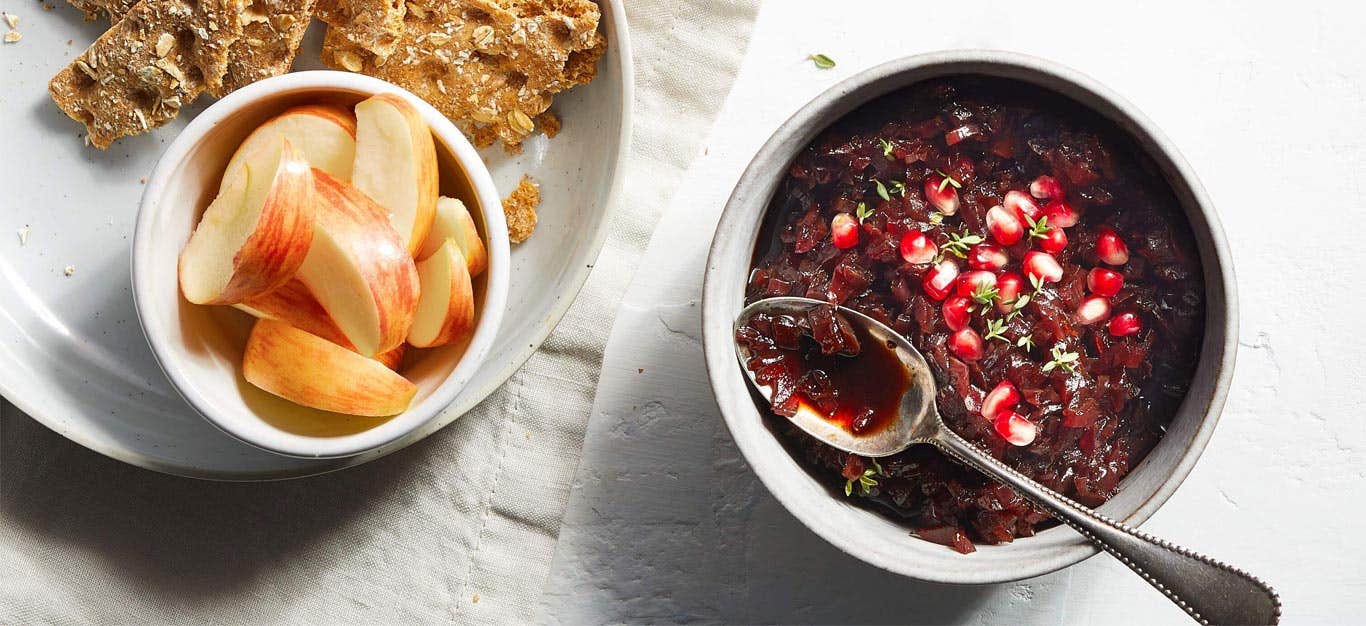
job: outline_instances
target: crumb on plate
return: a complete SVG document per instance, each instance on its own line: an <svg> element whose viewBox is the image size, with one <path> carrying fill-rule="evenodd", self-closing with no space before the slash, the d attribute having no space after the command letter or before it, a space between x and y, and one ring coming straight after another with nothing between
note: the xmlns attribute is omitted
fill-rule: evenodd
<svg viewBox="0 0 1366 626"><path fill-rule="evenodd" d="M508 197L503 200L503 207L505 212L509 237L512 243L522 243L531 235L535 228L538 220L536 210L540 202L540 192L538 184L528 176L524 175L516 188Z"/></svg>

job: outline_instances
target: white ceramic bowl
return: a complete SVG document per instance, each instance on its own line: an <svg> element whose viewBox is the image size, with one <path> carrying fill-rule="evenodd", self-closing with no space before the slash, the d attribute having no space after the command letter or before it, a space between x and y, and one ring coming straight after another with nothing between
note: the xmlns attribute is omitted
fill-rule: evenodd
<svg viewBox="0 0 1366 626"><path fill-rule="evenodd" d="M798 111L773 134L742 176L721 217L707 263L703 305L704 347L710 380L720 409L739 449L763 483L794 516L836 547L875 566L925 581L949 583L997 583L1037 576L1071 565L1097 553L1097 548L1072 529L1058 526L1004 545L979 545L976 553L965 555L912 536L907 527L844 500L807 473L768 428L734 354L732 321L742 308L751 259L769 201L793 159L825 128L866 102L918 82L942 76L972 74L1024 81L1062 94L1101 114L1132 136L1165 176L1191 225L1201 260L1206 286L1206 324L1200 359L1190 390L1158 445L1123 481L1119 493L1098 509L1105 515L1135 526L1145 521L1174 492L1196 462L1215 427L1231 380L1237 340L1237 311L1231 258L1217 217L1196 176L1169 141L1132 105L1081 73L1033 57L996 51L963 50L921 55L885 63L841 82Z"/></svg>
<svg viewBox="0 0 1366 626"><path fill-rule="evenodd" d="M320 458L356 455L396 440L436 418L480 367L498 331L506 304L510 272L509 245L500 197L482 160L460 131L434 108L397 85L363 75L331 71L312 71L288 74L254 83L213 104L188 125L162 156L147 183L139 211L132 247L133 292L139 320L157 361L176 390L200 414L219 429L251 445L283 455ZM489 269L475 280L477 326L469 341L432 350L410 351L401 372L419 387L410 410L390 418L366 418L315 411L280 399L247 383L241 374L242 353L253 318L232 308L191 305L180 296L177 278L177 258L204 209L217 192L223 169L238 144L258 125L292 105L323 100L349 105L381 92L397 93L417 107L432 130L438 152L441 194L462 199L478 222L489 252Z"/></svg>

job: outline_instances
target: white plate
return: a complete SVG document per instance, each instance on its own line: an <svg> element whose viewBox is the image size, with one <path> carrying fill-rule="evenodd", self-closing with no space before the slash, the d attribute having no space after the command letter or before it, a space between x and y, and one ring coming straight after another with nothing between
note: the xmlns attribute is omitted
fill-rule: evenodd
<svg viewBox="0 0 1366 626"><path fill-rule="evenodd" d="M43 12L35 5L21 14L23 41L4 46L0 122L5 139L0 155L0 318L0 394L47 427L95 451L132 464L171 474L225 480L271 480L311 475L363 463L406 446L445 426L493 392L533 353L563 315L584 282L607 234L610 203L620 183L621 163L629 142L632 89L630 52L623 6L600 0L609 45L594 82L558 97L554 106L565 122L556 139L533 138L519 156L508 156L497 146L482 151L498 186L506 195L525 172L541 183L540 222L532 238L513 249L511 286L502 328L483 367L448 409L426 426L383 448L349 458L311 460L279 456L243 444L209 425L173 391L154 360L137 323L130 290L129 246L142 184L166 144L207 102L207 96L171 124L146 136L123 139L104 153L83 145L80 126L61 113L47 96L46 81L99 34L100 25L82 23L79 12L65 5ZM320 24L314 23L295 69L319 69Z"/></svg>

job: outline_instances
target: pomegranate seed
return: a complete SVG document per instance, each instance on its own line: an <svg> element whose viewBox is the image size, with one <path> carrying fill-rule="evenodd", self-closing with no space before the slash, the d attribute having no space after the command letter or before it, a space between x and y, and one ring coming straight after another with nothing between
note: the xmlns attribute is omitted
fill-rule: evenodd
<svg viewBox="0 0 1366 626"><path fill-rule="evenodd" d="M1012 272L1005 272L997 278L996 284L999 297L996 304L997 310L1004 314L1011 313L1024 287L1024 279L1019 274Z"/></svg>
<svg viewBox="0 0 1366 626"><path fill-rule="evenodd" d="M1045 199L1061 199L1065 194L1059 181L1052 177L1047 175L1041 175L1030 184L1030 194L1036 198Z"/></svg>
<svg viewBox="0 0 1366 626"><path fill-rule="evenodd" d="M1023 268L1028 276L1047 282L1056 282L1062 278L1063 270L1058 261L1050 253L1035 251L1031 251L1025 254L1023 262Z"/></svg>
<svg viewBox="0 0 1366 626"><path fill-rule="evenodd" d="M984 346L983 341L976 331L970 328L964 328L952 334L949 339L949 348L954 355L965 361L975 361L983 357Z"/></svg>
<svg viewBox="0 0 1366 626"><path fill-rule="evenodd" d="M1111 319L1108 325L1109 331L1113 336L1120 337L1132 335L1141 331L1143 327L1141 320L1137 314L1133 312L1124 312L1116 315Z"/></svg>
<svg viewBox="0 0 1366 626"><path fill-rule="evenodd" d="M946 299L942 306L942 311L946 325L953 331L958 331L967 327L970 319L970 314L969 309L972 303L969 298L961 296L954 296Z"/></svg>
<svg viewBox="0 0 1366 626"><path fill-rule="evenodd" d="M1064 200L1057 199L1048 203L1043 210L1048 219L1047 223L1051 226L1059 226L1065 228L1069 228L1076 225L1080 221L1080 216L1072 206Z"/></svg>
<svg viewBox="0 0 1366 626"><path fill-rule="evenodd" d="M1108 227L1101 227L1098 232L1096 247L1097 254L1101 261L1111 265L1120 266L1128 262L1129 256L1128 247L1114 230Z"/></svg>
<svg viewBox="0 0 1366 626"><path fill-rule="evenodd" d="M1002 205L1016 215L1021 223L1027 223L1030 219L1036 221L1045 214L1034 199L1024 192L1013 190L1006 193ZM1028 216L1029 220L1024 219L1024 216Z"/></svg>
<svg viewBox="0 0 1366 626"><path fill-rule="evenodd" d="M989 242L985 242L971 247L968 253L968 261L970 268L978 270L995 270L1005 266L1008 262L1009 258L1005 250L999 246Z"/></svg>
<svg viewBox="0 0 1366 626"><path fill-rule="evenodd" d="M1038 430L1037 425L1015 412L1010 411L995 417L993 425L995 430L1003 439L1016 446L1027 446L1035 440Z"/></svg>
<svg viewBox="0 0 1366 626"><path fill-rule="evenodd" d="M1012 412L1022 396L1010 381L1002 381L990 392L986 395L982 403L981 414L988 419L993 420L1001 414Z"/></svg>
<svg viewBox="0 0 1366 626"><path fill-rule="evenodd" d="M995 288L997 281L995 274L989 271L981 270L968 272L962 275L957 284L956 291L957 295L970 298L977 292Z"/></svg>
<svg viewBox="0 0 1366 626"><path fill-rule="evenodd" d="M920 231L908 231L901 238L899 247L901 255L907 263L917 264L930 263L938 253L937 245L924 233Z"/></svg>
<svg viewBox="0 0 1366 626"><path fill-rule="evenodd" d="M838 213L831 221L831 239L836 247L842 249L848 249L858 244L859 236L859 224L854 217L846 213Z"/></svg>
<svg viewBox="0 0 1366 626"><path fill-rule="evenodd" d="M1068 241L1067 237L1063 228L1059 227L1050 227L1039 241L1039 247L1046 252L1053 254L1059 253L1066 248Z"/></svg>
<svg viewBox="0 0 1366 626"><path fill-rule="evenodd" d="M1087 287L1094 295L1105 297L1112 297L1119 293L1124 283L1123 275L1112 270L1097 267L1090 270L1087 276Z"/></svg>
<svg viewBox="0 0 1366 626"><path fill-rule="evenodd" d="M951 184L944 184L945 178L936 173L927 177L924 186L924 193L926 200L932 204L942 215L952 215L956 213L959 203L958 190Z"/></svg>
<svg viewBox="0 0 1366 626"><path fill-rule="evenodd" d="M959 274L959 267L951 260L943 260L926 273L922 282L923 289L933 300L943 300L950 292Z"/></svg>
<svg viewBox="0 0 1366 626"><path fill-rule="evenodd" d="M1024 235L1023 221L1012 212L1006 209L1001 205L996 205L986 213L986 223L988 230L994 239L1002 245L1009 246L1019 242Z"/></svg>
<svg viewBox="0 0 1366 626"><path fill-rule="evenodd" d="M1111 308L1109 302L1106 298L1099 296L1091 296L1084 299L1078 306L1075 313L1075 318L1078 323L1084 325L1088 325L1105 319L1110 316Z"/></svg>

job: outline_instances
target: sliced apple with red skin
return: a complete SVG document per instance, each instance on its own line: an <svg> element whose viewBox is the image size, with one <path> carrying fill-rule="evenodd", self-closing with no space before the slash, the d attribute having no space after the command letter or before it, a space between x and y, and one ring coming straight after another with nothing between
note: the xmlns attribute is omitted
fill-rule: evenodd
<svg viewBox="0 0 1366 626"><path fill-rule="evenodd" d="M224 189L205 211L179 258L178 277L182 293L187 300L196 304L233 304L280 287L300 268L311 248L316 215L313 191L314 178L300 151L286 139L275 145L261 145L257 150L245 154L239 167L226 172Z"/></svg>
<svg viewBox="0 0 1366 626"><path fill-rule="evenodd" d="M398 233L393 229L384 210L353 186L316 169L313 173L318 217L311 248L296 275L359 354L372 356L394 349L406 339L420 295L418 275L414 262Z"/></svg>
<svg viewBox="0 0 1366 626"><path fill-rule="evenodd" d="M248 382L268 392L301 405L322 410L361 416L391 416L407 410L418 388L378 360L366 357L280 321L261 319L256 322L248 340L243 360L243 374Z"/></svg>
<svg viewBox="0 0 1366 626"><path fill-rule="evenodd" d="M354 349L353 345L336 323L313 295L307 286L297 279L292 279L279 288L261 295L250 298L233 306L258 318L278 320L347 348Z"/></svg>
<svg viewBox="0 0 1366 626"><path fill-rule="evenodd" d="M296 279L286 283L283 287L233 306L256 317L280 321L354 351L354 347L304 284ZM393 349L373 357L396 371L407 349L407 343L402 343Z"/></svg>
<svg viewBox="0 0 1366 626"><path fill-rule="evenodd" d="M474 302L472 285L467 263L455 241L448 239L433 255L417 264L418 273L421 284L421 295L415 317L407 339L409 344L419 348L426 348L444 345L463 339L472 331L474 324Z"/></svg>
<svg viewBox="0 0 1366 626"><path fill-rule="evenodd" d="M310 166L321 169L342 180L350 180L355 159L357 123L354 115L348 108L327 104L306 104L289 108L255 129L239 146L224 171L231 172L240 167L249 155L265 146L278 144L281 139L288 139L301 153ZM226 188L229 182L226 175L221 187Z"/></svg>
<svg viewBox="0 0 1366 626"><path fill-rule="evenodd" d="M375 356L374 359L380 362L393 371L397 371L407 350L408 345L404 343L391 350Z"/></svg>
<svg viewBox="0 0 1366 626"><path fill-rule="evenodd" d="M455 241L467 263L470 276L479 276L487 267L487 252L473 219L463 202L457 199L440 197L436 205L436 212L432 227L416 258L422 260L429 258L449 239Z"/></svg>
<svg viewBox="0 0 1366 626"><path fill-rule="evenodd" d="M357 104L355 108L357 121L356 148L351 183L385 209L394 227L398 231L411 254L415 254L426 238L433 222L439 182L435 148L430 129L415 108L406 100L396 94L379 94Z"/></svg>

